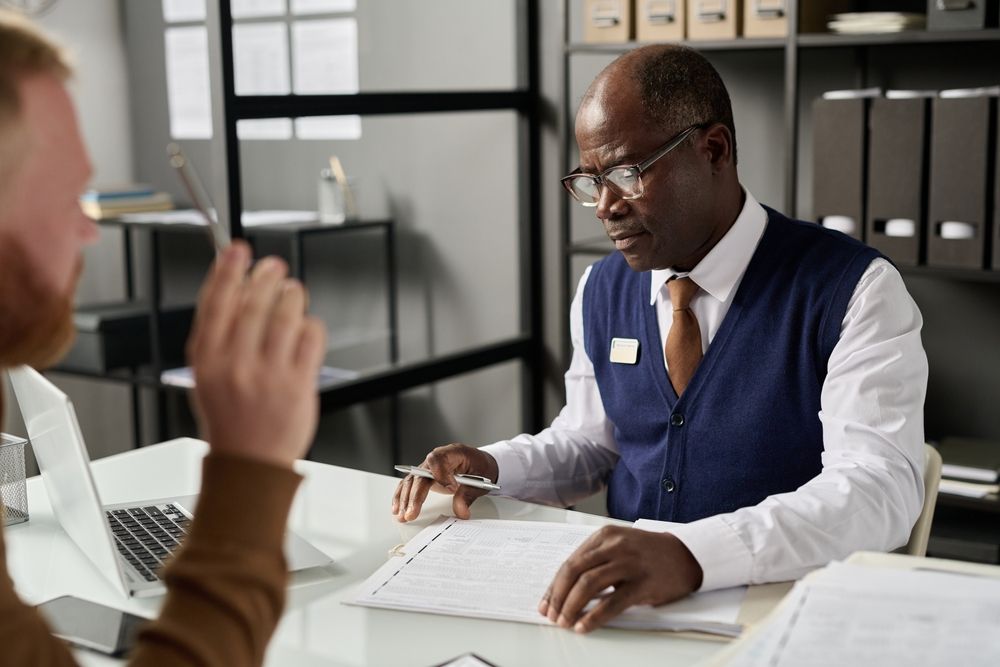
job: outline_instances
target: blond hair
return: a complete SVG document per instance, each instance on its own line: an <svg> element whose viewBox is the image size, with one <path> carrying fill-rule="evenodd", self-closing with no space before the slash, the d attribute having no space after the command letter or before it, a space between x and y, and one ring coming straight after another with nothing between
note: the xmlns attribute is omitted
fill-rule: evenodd
<svg viewBox="0 0 1000 667"><path fill-rule="evenodd" d="M21 15L7 10L0 10L0 178L5 178L9 169L16 162L18 150L23 143L18 135L21 122L21 102L18 83L26 76L49 74L65 80L72 74L72 68L66 52Z"/></svg>

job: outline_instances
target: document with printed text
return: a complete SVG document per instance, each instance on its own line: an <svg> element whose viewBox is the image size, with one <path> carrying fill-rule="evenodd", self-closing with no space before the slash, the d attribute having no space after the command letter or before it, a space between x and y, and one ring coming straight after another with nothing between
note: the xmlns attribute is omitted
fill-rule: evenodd
<svg viewBox="0 0 1000 667"><path fill-rule="evenodd" d="M572 524L501 520L461 520L443 517L423 530L402 549L403 555L393 557L363 583L353 604L394 609L541 624L551 623L537 611L539 601L561 565L598 527ZM636 606L612 621L610 626L640 630L691 630L736 637L741 630L736 620L745 594L745 587L696 594L674 603L658 607Z"/></svg>
<svg viewBox="0 0 1000 667"><path fill-rule="evenodd" d="M727 650L728 659L711 663L731 667L754 667L761 664L773 667L842 667L846 665L877 665L881 667L1000 665L1000 579L924 569L900 570L836 562L800 581L766 623Z"/></svg>

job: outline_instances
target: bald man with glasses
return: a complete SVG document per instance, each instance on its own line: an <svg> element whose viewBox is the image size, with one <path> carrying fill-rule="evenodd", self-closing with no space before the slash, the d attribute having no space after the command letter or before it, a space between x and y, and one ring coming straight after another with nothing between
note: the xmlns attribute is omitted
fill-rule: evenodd
<svg viewBox="0 0 1000 667"><path fill-rule="evenodd" d="M456 443L433 449L422 464L435 478L403 478L391 503L399 521L414 520L430 490L453 494L455 515L468 518L470 503L485 491L455 484L455 474L482 475L500 483L503 495L566 507L606 486L611 517L675 522L664 532L605 526L566 560L539 604L539 611L560 626L587 633L634 604L663 604L700 590L791 579L859 549L890 550L905 544L923 502L923 408L928 369L920 338L921 316L895 268L874 249L818 225L794 220L760 204L739 182L733 111L722 79L704 57L685 47L656 45L631 51L610 64L588 88L575 118L580 164L562 183L573 199L594 210L617 251L586 269L569 313L574 354L566 377L567 405L547 430L476 448Z"/></svg>

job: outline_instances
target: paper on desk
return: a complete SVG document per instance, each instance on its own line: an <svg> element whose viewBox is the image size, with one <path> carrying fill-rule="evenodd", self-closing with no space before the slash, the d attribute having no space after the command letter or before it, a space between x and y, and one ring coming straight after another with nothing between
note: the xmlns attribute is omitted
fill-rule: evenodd
<svg viewBox="0 0 1000 667"><path fill-rule="evenodd" d="M540 624L551 623L537 612L538 603L562 563L598 527L572 524L500 520L461 520L443 517L426 528L403 548L405 555L392 558L362 584L353 604L393 609ZM608 624L612 627L652 630L695 630L733 636L740 632L736 620L746 590L737 588L695 595L678 602L654 608L647 606L633 607Z"/></svg>
<svg viewBox="0 0 1000 667"><path fill-rule="evenodd" d="M746 642L734 646L733 657L725 664L731 667L749 667L763 664L775 666L841 667L845 665L876 665L890 667L977 665L1000 665L1000 580L936 571L895 569L840 563L833 564L798 583L773 617Z"/></svg>
<svg viewBox="0 0 1000 667"><path fill-rule="evenodd" d="M941 479L939 485L939 492L944 493L969 497L980 498L993 494L1000 493L1000 484L977 483L946 479Z"/></svg>
<svg viewBox="0 0 1000 667"><path fill-rule="evenodd" d="M244 227L317 222L318 218L317 211L299 210L264 210L260 211L244 211L240 219ZM119 217L122 222L140 224L172 224L205 225L205 220L199 211L191 209L181 209L172 211L148 213L125 214Z"/></svg>
<svg viewBox="0 0 1000 667"><path fill-rule="evenodd" d="M320 369L317 378L317 389L323 389L344 382L356 379L361 374L356 371L323 365ZM196 384L192 368L188 366L163 370L159 379L163 384L173 386L185 388L193 388Z"/></svg>

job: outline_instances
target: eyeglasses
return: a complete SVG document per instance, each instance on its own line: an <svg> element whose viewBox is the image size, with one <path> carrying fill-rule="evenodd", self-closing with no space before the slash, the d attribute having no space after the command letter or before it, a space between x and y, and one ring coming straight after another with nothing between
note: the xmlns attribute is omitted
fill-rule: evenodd
<svg viewBox="0 0 1000 667"><path fill-rule="evenodd" d="M561 183L569 193L585 207L596 207L602 194L602 187L606 186L622 199L631 200L637 199L645 193L641 176L651 165L677 147L694 131L709 126L708 122L689 126L669 140L646 159L636 164L615 166L608 169L597 175L576 171L561 179Z"/></svg>

